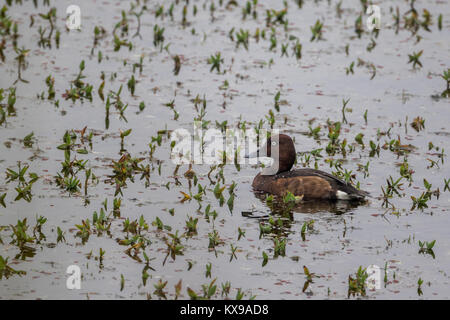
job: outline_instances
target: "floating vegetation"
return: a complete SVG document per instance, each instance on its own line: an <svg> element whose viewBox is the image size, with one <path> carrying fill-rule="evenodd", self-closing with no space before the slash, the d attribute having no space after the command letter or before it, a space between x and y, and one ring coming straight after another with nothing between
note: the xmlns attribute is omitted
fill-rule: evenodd
<svg viewBox="0 0 450 320"><path fill-rule="evenodd" d="M361 295L362 296L366 296L366 280L368 277L368 275L365 269L360 266L355 274L352 278L351 274L348 278L348 297L353 296Z"/></svg>
<svg viewBox="0 0 450 320"><path fill-rule="evenodd" d="M312 5L304 1L176 1L156 3L134 0L110 3L87 2L82 6L82 27L71 26L76 19L49 0L29 2L8 0L0 9L0 57L3 81L0 90L1 170L0 213L5 225L0 225L0 279L9 289L4 298L20 295L26 298L56 297L52 287L64 285L66 276L55 274L75 263L82 270L80 297L142 297L150 299L246 299L311 297L333 299L387 297L409 298L411 286L423 298L448 298L445 275L428 263L435 255L448 249L448 193L450 189L447 156L449 146L448 117L450 77L445 50L429 50L446 41L448 2L431 3L412 1L378 3L383 23L378 26L379 18L368 13L371 1L317 1ZM263 147L262 137L273 128L294 138L297 153L292 168L319 169L340 179L329 186L316 175L306 184L279 180L283 196L252 193L251 180L271 159L260 158L256 163L244 157L253 141ZM301 195L301 188L333 189L337 186L370 191L365 202L335 201L312 201ZM372 289L369 268L352 262L384 263L384 288ZM34 285L39 282L40 292L20 290L18 283ZM329 264L346 255L339 269L329 271ZM414 265L396 265L412 252ZM431 230L435 241L415 239ZM341 286L342 274L348 279L348 288ZM87 292L91 280L100 285ZM425 276L433 290L424 290ZM87 13L94 13L95 19L85 19Z"/></svg>
<svg viewBox="0 0 450 320"><path fill-rule="evenodd" d="M8 265L8 258L5 259L5 258L0 255L0 280L3 278L9 279L8 278L14 275L18 275L21 276L26 275L26 272L25 271L17 270L13 269L12 267Z"/></svg>

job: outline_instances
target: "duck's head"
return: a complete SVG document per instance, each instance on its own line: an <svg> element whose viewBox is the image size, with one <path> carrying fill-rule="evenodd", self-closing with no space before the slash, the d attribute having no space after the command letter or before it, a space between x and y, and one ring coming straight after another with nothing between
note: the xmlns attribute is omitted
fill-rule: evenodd
<svg viewBox="0 0 450 320"><path fill-rule="evenodd" d="M295 163L296 157L296 153L294 144L291 138L288 135L282 134L270 136L262 147L254 153L247 156L247 158L264 157L270 157L273 161L271 166L264 169L260 174L267 175L274 175L283 172L289 171Z"/></svg>

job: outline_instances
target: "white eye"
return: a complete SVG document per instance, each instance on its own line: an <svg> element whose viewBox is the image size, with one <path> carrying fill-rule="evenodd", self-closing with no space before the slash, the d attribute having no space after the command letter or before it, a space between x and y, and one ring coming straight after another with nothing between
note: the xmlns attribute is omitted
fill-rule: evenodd
<svg viewBox="0 0 450 320"><path fill-rule="evenodd" d="M273 147L274 146L278 144L274 141L271 143Z"/></svg>

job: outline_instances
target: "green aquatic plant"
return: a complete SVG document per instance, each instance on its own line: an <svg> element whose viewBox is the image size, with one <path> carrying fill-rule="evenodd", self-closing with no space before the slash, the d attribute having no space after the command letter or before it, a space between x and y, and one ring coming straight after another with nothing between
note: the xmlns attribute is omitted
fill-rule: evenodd
<svg viewBox="0 0 450 320"><path fill-rule="evenodd" d="M287 44L281 44L281 57L285 56L287 57L289 56L287 52L289 44L290 43L285 43Z"/></svg>
<svg viewBox="0 0 450 320"><path fill-rule="evenodd" d="M169 255L171 256L172 260L175 260L177 255L183 255L184 253L183 251L185 247L181 244L181 238L178 234L178 230L174 233L176 234L170 233L168 233L169 237L173 240L170 242L166 240L167 250L167 254L163 262L163 266L165 264L166 260Z"/></svg>
<svg viewBox="0 0 450 320"><path fill-rule="evenodd" d="M287 22L286 16L287 14L287 8L285 8L281 10L270 9L272 10L266 10L266 25L268 26L280 24L278 25L285 25Z"/></svg>
<svg viewBox="0 0 450 320"><path fill-rule="evenodd" d="M310 40L311 42L315 40L318 41L318 40L322 40L322 33L323 23L319 20L317 20L314 26L310 27L312 34L312 36Z"/></svg>
<svg viewBox="0 0 450 320"><path fill-rule="evenodd" d="M19 81L26 83L29 83L29 81L22 78L22 71L27 68L28 64L26 60L26 58L30 52L30 49L26 49L24 48L20 49L15 47L15 51L17 55L15 58L17 62L18 67L17 72L18 76L14 83L15 84Z"/></svg>
<svg viewBox="0 0 450 320"><path fill-rule="evenodd" d="M82 242L82 244L85 244L88 240L90 236L92 233L91 229L91 225L89 219L85 219L87 220L82 220L81 224L75 226L78 230L75 236L81 238Z"/></svg>
<svg viewBox="0 0 450 320"><path fill-rule="evenodd" d="M359 15L355 21L355 33L357 34L358 38L361 38L362 33L364 32L362 20L362 15Z"/></svg>
<svg viewBox="0 0 450 320"><path fill-rule="evenodd" d="M220 66L224 61L222 57L220 52L218 52L214 55L211 55L207 62L212 65L211 66L210 72L212 72L215 68L217 71L217 73L220 73Z"/></svg>
<svg viewBox="0 0 450 320"><path fill-rule="evenodd" d="M4 257L0 255L0 280L4 278L7 279L12 276L14 275L18 275L21 276L26 274L26 272L25 271L13 269L8 263L8 257L4 258Z"/></svg>
<svg viewBox="0 0 450 320"><path fill-rule="evenodd" d="M210 300L216 293L217 289L217 285L215 285L217 278L213 279L209 284L202 284L202 286L203 296L198 295L195 291L188 287L187 288L187 292L191 300Z"/></svg>
<svg viewBox="0 0 450 320"><path fill-rule="evenodd" d="M172 57L174 62L174 67L173 71L175 76L177 76L179 74L181 67L181 59L179 55L176 55Z"/></svg>
<svg viewBox="0 0 450 320"><path fill-rule="evenodd" d="M166 230L171 231L171 227L169 225L165 225L161 220L159 217L156 217L154 221L153 220L152 225L157 227L158 230Z"/></svg>
<svg viewBox="0 0 450 320"><path fill-rule="evenodd" d="M40 13L38 15L49 23L50 27L48 35L46 37L45 34L47 28L44 28L44 29L40 26L38 31L40 36L40 41L39 39L38 46L41 47L46 48L51 48L51 40L55 27L57 18L56 13L56 8L52 7L46 14ZM57 45L58 48L59 46L59 36L60 34L58 30L55 36L55 40Z"/></svg>
<svg viewBox="0 0 450 320"><path fill-rule="evenodd" d="M417 281L418 286L417 290L418 296L424 295L423 294L422 287L421 287L423 283L423 281L419 276L418 283Z"/></svg>
<svg viewBox="0 0 450 320"><path fill-rule="evenodd" d="M355 141L362 146L363 150L365 146L363 140L364 134L362 133L358 133L355 138Z"/></svg>
<svg viewBox="0 0 450 320"><path fill-rule="evenodd" d="M274 99L274 107L277 112L280 112L280 95L281 95L280 91L278 91L275 96Z"/></svg>
<svg viewBox="0 0 450 320"><path fill-rule="evenodd" d="M28 173L29 178L28 182L25 177L25 174L29 168L29 166L22 167L20 160L18 163L18 167L17 171L11 170L13 169L8 168L6 172L6 184L17 180L18 184L15 189L18 194L15 199L15 201L19 201L19 200L23 199L28 202L31 202L32 196L31 190L33 185L40 177L35 173Z"/></svg>
<svg viewBox="0 0 450 320"><path fill-rule="evenodd" d="M96 236L100 236L104 233L108 233L106 234L110 235L111 221L110 214L107 216L105 212L106 208L106 206L103 208L101 208L99 213L98 214L96 210L93 214L92 221L93 232L94 232L98 235Z"/></svg>
<svg viewBox="0 0 450 320"><path fill-rule="evenodd" d="M444 192L446 191L450 191L450 177L449 179L445 179L444 177L444 184L445 184L444 188Z"/></svg>
<svg viewBox="0 0 450 320"><path fill-rule="evenodd" d="M121 20L117 23L115 25L113 30L113 34L115 35L117 30L120 30L121 34L121 36L125 36L128 35L129 26L128 21L127 13L123 10L121 12Z"/></svg>
<svg viewBox="0 0 450 320"><path fill-rule="evenodd" d="M338 147L339 143L339 138L341 130L341 122L329 122L328 125L328 137L330 140L326 148L326 152L330 155L333 155L336 151Z"/></svg>
<svg viewBox="0 0 450 320"><path fill-rule="evenodd" d="M319 134L322 127L319 125L313 129L311 126L308 126L309 131L308 135L313 137L313 138L317 140L318 138L319 140Z"/></svg>
<svg viewBox="0 0 450 320"><path fill-rule="evenodd" d="M135 78L134 77L134 73L127 83L127 86L132 96L134 96L134 95L136 84L137 83Z"/></svg>
<svg viewBox="0 0 450 320"><path fill-rule="evenodd" d="M266 252L263 251L262 253L263 259L262 266L263 268L266 264L267 266L268 260L268 254L267 256Z"/></svg>
<svg viewBox="0 0 450 320"><path fill-rule="evenodd" d="M168 282L169 281L162 281L160 278L156 284L154 284L155 291L152 293L159 297L163 299L167 300L166 293L164 290Z"/></svg>
<svg viewBox="0 0 450 320"><path fill-rule="evenodd" d="M369 156L372 157L376 156L375 155L379 156L380 152L380 146L381 145L377 144L371 140L369 141L370 151Z"/></svg>
<svg viewBox="0 0 450 320"><path fill-rule="evenodd" d="M137 26L136 32L133 36L133 38L137 36L139 36L140 39L142 39L142 37L140 33L141 25L141 17L147 9L146 5L144 5L142 6L140 11L138 12L135 11L135 7L136 7L132 2L131 6L130 13L136 17L138 25ZM160 7L163 8L163 6Z"/></svg>
<svg viewBox="0 0 450 320"><path fill-rule="evenodd" d="M208 278L208 277L211 278L211 277L212 264L211 263L207 263L206 266L205 277Z"/></svg>
<svg viewBox="0 0 450 320"><path fill-rule="evenodd" d="M62 95L66 100L71 99L73 103L80 98L82 102L84 98L92 102L93 95L92 97L93 86L89 84L84 82L85 81L81 80L87 77L82 74L85 68L85 63L83 59L79 66L79 72L77 76L70 84L70 89L66 89L66 92Z"/></svg>
<svg viewBox="0 0 450 320"><path fill-rule="evenodd" d="M354 74L354 64L355 64L353 60L347 69L346 67L346 73L347 75L351 73L352 74Z"/></svg>
<svg viewBox="0 0 450 320"><path fill-rule="evenodd" d="M411 63L412 63L414 69L416 69L416 65L420 66L418 67L423 67L422 62L421 64L420 60L419 60L423 52L423 50L422 50L418 52L413 52L412 54L408 54L409 59L408 64Z"/></svg>
<svg viewBox="0 0 450 320"><path fill-rule="evenodd" d="M421 242L419 239L419 246L420 248L418 253L423 254L427 254L431 255L435 260L435 255L433 249L434 246L436 242L436 240L434 240L430 242L425 242L427 241Z"/></svg>
<svg viewBox="0 0 450 320"><path fill-rule="evenodd" d="M234 190L237 184L233 181L229 188L228 189L229 194L229 198L227 202L228 207L231 213L233 211L234 203L235 194Z"/></svg>
<svg viewBox="0 0 450 320"><path fill-rule="evenodd" d="M57 230L57 243L62 242L66 242L65 236L65 232L63 232L61 228L58 225Z"/></svg>
<svg viewBox="0 0 450 320"><path fill-rule="evenodd" d="M348 297L353 296L361 295L362 296L366 296L366 280L368 277L368 273L367 275L366 269L364 269L360 266L357 271L355 275L356 276L349 275L348 280Z"/></svg>
<svg viewBox="0 0 450 320"><path fill-rule="evenodd" d="M270 109L268 113L268 115L266 115L266 117L267 121L270 126L270 127L272 130L275 123L275 117L274 113L272 109Z"/></svg>
<svg viewBox="0 0 450 320"><path fill-rule="evenodd" d="M277 258L278 256L282 256L284 257L286 253L286 248L287 238L283 238L281 239L276 237L273 239L274 247L274 258Z"/></svg>
<svg viewBox="0 0 450 320"><path fill-rule="evenodd" d="M306 279L306 280L303 287L302 292L305 292L311 283L313 283L313 279L314 277L318 277L315 273L311 273L308 268L304 265L303 268Z"/></svg>
<svg viewBox="0 0 450 320"><path fill-rule="evenodd" d="M425 128L425 119L423 119L423 118L419 116L415 118L414 119L410 124L412 128L413 128L418 132L419 132Z"/></svg>
<svg viewBox="0 0 450 320"><path fill-rule="evenodd" d="M237 31L236 34L235 33L237 39L236 43L236 47L239 48L239 45L242 44L246 50L248 50L249 44L249 31L247 30L240 29L238 33Z"/></svg>
<svg viewBox="0 0 450 320"><path fill-rule="evenodd" d="M129 136L132 130L133 129L128 129L124 131L120 130L121 147L120 152L122 154L127 150L125 149L124 148L124 141L125 137Z"/></svg>
<svg viewBox="0 0 450 320"><path fill-rule="evenodd" d="M303 223L301 230L301 235L302 241L305 241L306 239L306 232L308 231L312 231L314 228L314 220L308 220Z"/></svg>
<svg viewBox="0 0 450 320"><path fill-rule="evenodd" d="M161 46L161 50L165 39L164 34L165 28L162 28L160 27L156 24L153 29L153 43L156 48L159 44Z"/></svg>
<svg viewBox="0 0 450 320"><path fill-rule="evenodd" d="M366 49L369 53L370 52L375 48L377 44L373 38L372 38L370 43L367 45Z"/></svg>
<svg viewBox="0 0 450 320"><path fill-rule="evenodd" d="M42 228L47 221L47 220L48 219L43 216L36 217L36 224L33 228L33 234L36 244L40 244L42 240L45 240L46 238L45 234L42 232Z"/></svg>
<svg viewBox="0 0 450 320"><path fill-rule="evenodd" d="M349 121L347 121L345 113L348 102L349 104L350 99L350 98L346 100L344 99L343 98L342 105L343 103L341 111L342 113L342 123L346 124Z"/></svg>
<svg viewBox="0 0 450 320"><path fill-rule="evenodd" d="M13 233L12 233L11 237L12 239L11 244L13 244L22 249L23 248L29 243L33 243L36 239L35 237L28 234L27 233L29 226L27 223L27 218L22 219L24 220L18 220L16 225L10 225L11 228Z"/></svg>
<svg viewBox="0 0 450 320"><path fill-rule="evenodd" d="M231 285L230 281L226 281L226 282L221 284L222 290L221 295L223 298L224 294L226 299L227 298L230 292L231 286Z"/></svg>
<svg viewBox="0 0 450 320"><path fill-rule="evenodd" d="M293 47L293 52L297 60L300 60L302 57L302 45L298 39L297 40L294 46Z"/></svg>
<svg viewBox="0 0 450 320"><path fill-rule="evenodd" d="M270 39L270 46L269 50L272 51L277 51L275 50L277 47L277 42L276 33L274 32L272 32Z"/></svg>
<svg viewBox="0 0 450 320"><path fill-rule="evenodd" d="M230 244L231 251L230 258L230 263L233 259L233 258L237 260L237 257L236 252L238 248L238 246L234 246L233 244Z"/></svg>
<svg viewBox="0 0 450 320"><path fill-rule="evenodd" d="M55 96L55 91L54 87L55 79L50 74L46 79L45 81L48 88L48 92L47 99L50 100L54 100Z"/></svg>
<svg viewBox="0 0 450 320"><path fill-rule="evenodd" d="M210 299L215 295L217 289L217 285L215 285L215 282L217 278L213 279L208 285L202 285L203 295L204 298L209 300Z"/></svg>
<svg viewBox="0 0 450 320"><path fill-rule="evenodd" d="M106 30L102 27L104 26L95 26L94 29L94 40L93 47L91 53L93 53L94 48L97 47L98 44L101 39L105 38L106 34Z"/></svg>
<svg viewBox="0 0 450 320"><path fill-rule="evenodd" d="M182 21L181 23L183 27L186 27L188 25L187 16L187 5L185 5L183 6L182 15Z"/></svg>
<svg viewBox="0 0 450 320"><path fill-rule="evenodd" d="M128 47L128 48L130 52L133 48L133 44L125 39L120 39L115 33L114 35L113 41L114 47L114 51L116 52L120 50L122 46L123 47Z"/></svg>
<svg viewBox="0 0 450 320"><path fill-rule="evenodd" d="M63 181L65 190L69 192L70 193L74 193L78 191L81 186L81 184L80 180L76 177L65 177Z"/></svg>
<svg viewBox="0 0 450 320"><path fill-rule="evenodd" d="M442 75L439 75L445 80L446 84L446 88L441 94L442 98L443 97L449 98L450 96L450 69L448 69L443 71Z"/></svg>
<svg viewBox="0 0 450 320"><path fill-rule="evenodd" d="M123 291L125 284L125 279L123 275L124 274L121 274L120 287L120 291Z"/></svg>
<svg viewBox="0 0 450 320"><path fill-rule="evenodd" d="M4 193L4 194L0 196L0 205L1 205L5 208L6 208L5 199L5 198L7 194L8 193Z"/></svg>
<svg viewBox="0 0 450 320"><path fill-rule="evenodd" d="M186 227L188 236L189 235L193 235L197 234L197 230L198 218L194 218L190 217L189 218L186 222Z"/></svg>
<svg viewBox="0 0 450 320"><path fill-rule="evenodd" d="M423 211L423 209L428 208L428 204L427 203L431 198L431 194L428 192L422 192L420 196L417 198L413 196L411 196L411 198L413 202L413 204L410 210L421 209L419 210Z"/></svg>
<svg viewBox="0 0 450 320"><path fill-rule="evenodd" d="M215 251L216 246L221 245L223 242L220 238L218 233L217 230L213 230L212 232L208 233L209 244L208 247L209 249L213 249Z"/></svg>
<svg viewBox="0 0 450 320"><path fill-rule="evenodd" d="M120 96L122 91L123 86L122 84L117 92L110 90L107 100L106 105L107 116L108 122L109 124L109 111L110 105L113 105L119 112L119 116L121 120L122 118L125 122L129 122L125 116L125 112L128 107L128 104L125 104L122 100Z"/></svg>

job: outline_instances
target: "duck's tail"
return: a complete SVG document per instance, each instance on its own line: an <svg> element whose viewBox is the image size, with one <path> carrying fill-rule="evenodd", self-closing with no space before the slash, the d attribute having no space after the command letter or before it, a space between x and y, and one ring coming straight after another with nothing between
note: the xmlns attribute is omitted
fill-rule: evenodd
<svg viewBox="0 0 450 320"><path fill-rule="evenodd" d="M352 186L347 184L341 188L339 188L336 192L336 198L339 200L364 200L366 196L367 197L370 197L370 195L367 191L359 190Z"/></svg>

